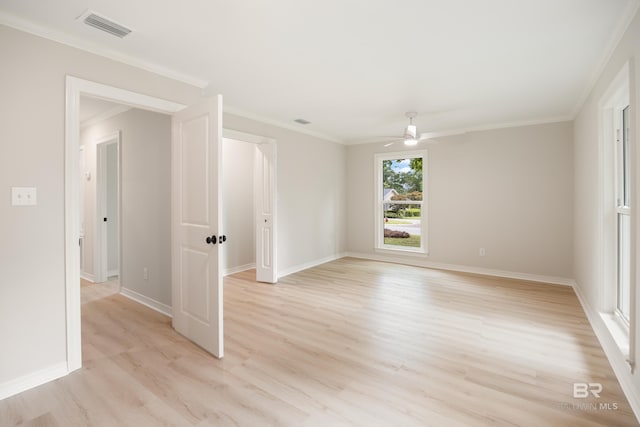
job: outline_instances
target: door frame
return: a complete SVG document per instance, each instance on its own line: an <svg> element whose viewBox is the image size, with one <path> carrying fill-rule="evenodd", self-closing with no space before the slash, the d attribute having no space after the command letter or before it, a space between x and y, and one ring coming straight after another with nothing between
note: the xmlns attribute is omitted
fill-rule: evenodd
<svg viewBox="0 0 640 427"><path fill-rule="evenodd" d="M273 166L273 174L269 182L270 186L268 190L270 196L270 204L272 207L272 240L271 263L272 268L271 277L268 283L276 284L278 276L277 263L278 257L277 234L277 161L276 140L272 138L243 132L223 127L223 139L228 139L240 141L257 145L270 145L273 149L273 158L271 159ZM265 186L264 177L255 175L253 195L253 206L255 218L257 221L257 216L262 213L257 211L259 206L258 200L265 197ZM256 269L258 268L260 248L260 239L258 239L258 229L254 223L254 231L256 235L255 251L256 255ZM254 171L258 168L254 159Z"/></svg>
<svg viewBox="0 0 640 427"><path fill-rule="evenodd" d="M121 263L120 249L121 185L120 151L121 133L122 132L118 131L101 138L96 141L96 207L95 215L94 270L95 282L99 283L107 280L109 276L108 265L108 256L109 244L114 244L107 239L107 231L103 219L107 215L106 210L108 208L107 195L107 176L106 151L109 145L116 145L117 161L116 167L117 183L117 216L116 221L118 225L117 235L118 255L118 266L120 269Z"/></svg>
<svg viewBox="0 0 640 427"><path fill-rule="evenodd" d="M170 115L183 109L185 105L103 84L90 81L71 76L66 76L65 109L65 248L65 271L67 371L71 372L82 367L81 330L80 267L80 248L79 244L80 230L79 169L80 123L79 117L80 109L80 99L82 95L94 97L134 107Z"/></svg>

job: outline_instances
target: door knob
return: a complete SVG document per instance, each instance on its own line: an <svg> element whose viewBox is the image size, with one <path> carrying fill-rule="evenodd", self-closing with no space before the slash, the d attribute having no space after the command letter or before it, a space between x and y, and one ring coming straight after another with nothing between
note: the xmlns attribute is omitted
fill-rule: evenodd
<svg viewBox="0 0 640 427"><path fill-rule="evenodd" d="M222 235L221 237L220 235L220 243L222 243L226 241L227 239L226 235Z"/></svg>
<svg viewBox="0 0 640 427"><path fill-rule="evenodd" d="M207 244L211 244L215 245L217 243L217 239L215 235L213 235L211 236L206 238L206 242Z"/></svg>

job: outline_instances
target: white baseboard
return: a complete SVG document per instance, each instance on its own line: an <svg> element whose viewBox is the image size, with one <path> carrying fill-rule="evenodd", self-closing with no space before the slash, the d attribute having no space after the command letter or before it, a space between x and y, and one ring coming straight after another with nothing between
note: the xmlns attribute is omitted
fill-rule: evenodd
<svg viewBox="0 0 640 427"><path fill-rule="evenodd" d="M109 270L107 273L107 277L119 276L119 269L115 269L113 270Z"/></svg>
<svg viewBox="0 0 640 427"><path fill-rule="evenodd" d="M66 361L38 371L37 371L16 379L0 384L0 400L1 400L54 380L67 375L69 373Z"/></svg>
<svg viewBox="0 0 640 427"><path fill-rule="evenodd" d="M84 272L81 272L80 275L81 278L88 281L95 283L95 276L92 274Z"/></svg>
<svg viewBox="0 0 640 427"><path fill-rule="evenodd" d="M333 255L301 264L297 265L278 271L277 278L281 278L297 272L311 268L316 266L342 258L346 256L344 253L339 253L334 255Z"/></svg>
<svg viewBox="0 0 640 427"><path fill-rule="evenodd" d="M256 268L256 264L254 263L250 263L244 265L233 267L228 268L223 270L223 276L227 276L228 275L237 273Z"/></svg>
<svg viewBox="0 0 640 427"><path fill-rule="evenodd" d="M165 304L143 295L137 292L127 288L121 286L120 294L130 299L148 307L165 315L172 318L172 308Z"/></svg>
<svg viewBox="0 0 640 427"><path fill-rule="evenodd" d="M591 307L578 285L574 284L573 288L592 327L604 351L606 356L609 361L621 387L636 417L640 422L640 394L633 381L630 367L604 322L599 313Z"/></svg>
<svg viewBox="0 0 640 427"><path fill-rule="evenodd" d="M371 254L367 253L347 252L345 256L356 258L395 263L428 268L474 274L537 282L567 286L573 286L574 282L573 279L567 278L523 273L470 266L458 265L434 262L426 260L420 260L413 258L403 258L382 254Z"/></svg>

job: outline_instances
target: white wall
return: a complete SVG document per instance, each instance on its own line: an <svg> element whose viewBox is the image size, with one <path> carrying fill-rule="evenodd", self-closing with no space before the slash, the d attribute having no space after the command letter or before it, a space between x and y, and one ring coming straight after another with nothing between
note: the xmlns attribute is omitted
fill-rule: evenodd
<svg viewBox="0 0 640 427"><path fill-rule="evenodd" d="M640 97L640 70L638 62L640 55L640 12L635 17L609 60L587 100L580 110L574 124L574 162L575 166L574 221L575 278L580 293L586 302L589 313L616 373L636 412L640 409L640 374L637 369L635 373L631 374L622 355L605 329L597 312L602 309L603 297L601 286L606 283L611 284L613 280L607 281L603 276L602 225L605 221L602 212L601 180L599 174L601 163L599 148L599 103L616 75L628 61L633 61L630 74L631 86L630 100L632 113L631 122L631 144L634 155L635 171L640 163L638 145L640 141L638 127L640 120L638 105ZM638 219L640 192L640 174L635 173L635 178L632 199L634 215ZM636 338L636 354L640 354L640 337L637 333L640 329L640 316L635 321ZM640 230L636 227L635 239L636 247L640 248ZM640 292L636 292L636 299L631 302L632 306L640 307ZM636 278L636 283L640 283L640 279Z"/></svg>
<svg viewBox="0 0 640 427"><path fill-rule="evenodd" d="M344 184L346 179L346 150L344 146L321 139L230 114L224 114L224 128L275 139L277 146L278 247L278 274L281 276L321 261L335 258L346 250L346 188Z"/></svg>
<svg viewBox="0 0 640 427"><path fill-rule="evenodd" d="M228 237L228 241L224 244L223 257L223 268L227 271L233 271L255 265L255 219L254 196L254 168L256 148L255 144L229 139L224 139L222 152L223 196L223 233Z"/></svg>
<svg viewBox="0 0 640 427"><path fill-rule="evenodd" d="M86 167L92 176L96 176L95 141L119 131L121 132L121 179L122 205L121 209L122 261L120 282L121 286L167 306L171 306L171 287L170 180L171 116L138 109L133 109L81 130L81 142L85 147ZM85 214L85 246L92 247L95 237L93 233L95 216ZM85 195L88 200L95 200L96 180L85 181ZM148 268L148 279L144 280L143 269Z"/></svg>
<svg viewBox="0 0 640 427"><path fill-rule="evenodd" d="M571 278L573 273L572 255L573 209L572 124L565 122L478 132L439 138L439 143L426 145L428 153L427 178L428 243L429 257L385 257L419 265L451 265L566 279ZM382 143L351 146L347 148L348 178L348 242L349 252L374 257L374 153L407 150L402 146L384 147ZM486 248L486 256L479 257L480 247Z"/></svg>
<svg viewBox="0 0 640 427"><path fill-rule="evenodd" d="M5 27L0 25L0 56L5 59L0 70L0 92L4 101L0 103L0 115L3 119L0 128L0 227L0 278L0 336L3 340L0 355L0 389L11 386L13 380L25 379L27 375L36 374L46 377L49 372L59 372L66 362L64 243L64 143L65 76L69 75L104 83L188 105L200 97L201 90L145 71ZM10 206L10 186L37 186L38 206L20 208Z"/></svg>

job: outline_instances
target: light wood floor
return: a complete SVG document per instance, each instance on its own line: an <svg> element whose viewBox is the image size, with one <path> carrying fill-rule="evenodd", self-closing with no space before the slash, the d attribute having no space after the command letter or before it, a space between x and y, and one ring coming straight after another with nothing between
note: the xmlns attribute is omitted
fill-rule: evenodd
<svg viewBox="0 0 640 427"><path fill-rule="evenodd" d="M627 426L638 425L572 289L565 287L472 276L347 258L283 278L277 286L254 283L250 271L225 278L225 359L216 360L174 332L168 318L118 295L87 301L83 306L83 369L61 379L0 402L0 426L42 426L390 426ZM600 399L573 399L574 382L596 382L604 384Z"/></svg>
<svg viewBox="0 0 640 427"><path fill-rule="evenodd" d="M107 282L97 284L81 278L81 303L83 304L100 299L119 293L120 287L119 278L109 279Z"/></svg>

